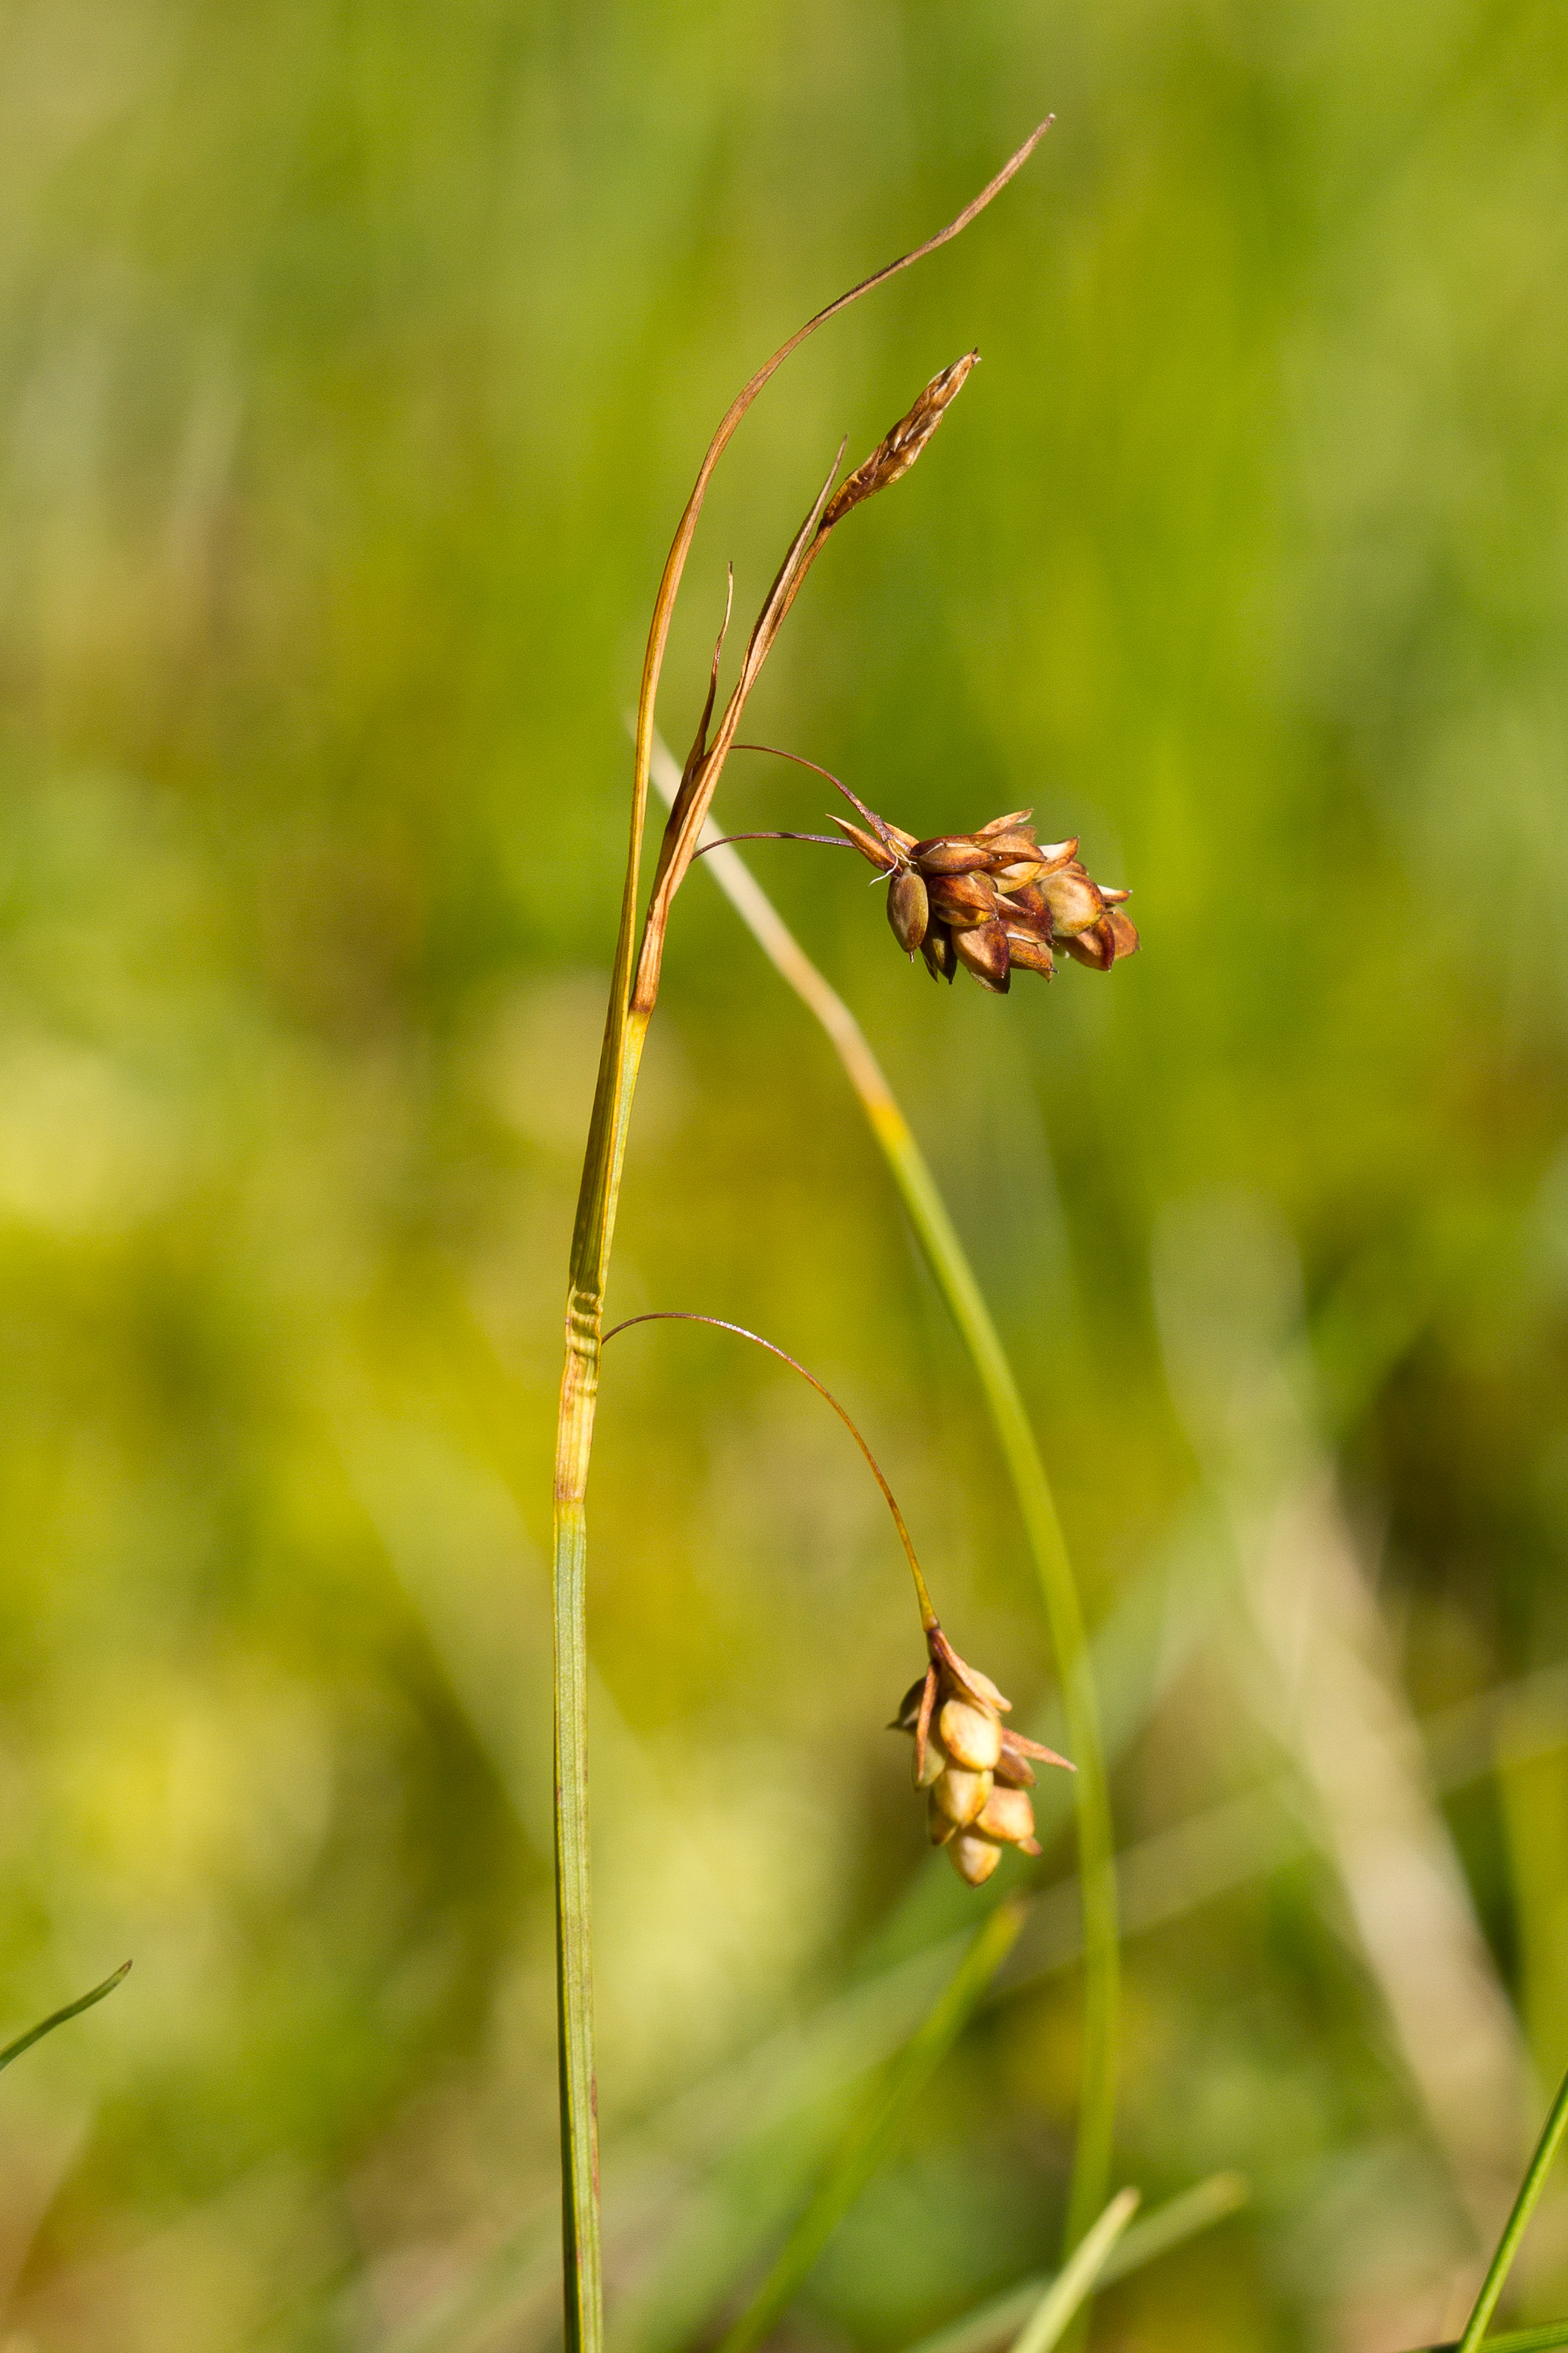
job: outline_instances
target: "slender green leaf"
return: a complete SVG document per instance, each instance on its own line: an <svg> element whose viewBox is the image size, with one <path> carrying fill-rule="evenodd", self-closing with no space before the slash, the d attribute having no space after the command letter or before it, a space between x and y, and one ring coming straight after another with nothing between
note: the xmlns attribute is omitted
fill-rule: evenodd
<svg viewBox="0 0 1568 2353"><path fill-rule="evenodd" d="M1011 1898L996 1907L977 1934L949 1986L903 2051L897 2056L849 2126L774 2263L723 2339L719 2353L745 2353L760 2342L792 2302L829 2238L876 2172L910 2107L952 2046L1016 1940L1022 1919L1021 1904Z"/></svg>
<svg viewBox="0 0 1568 2353"><path fill-rule="evenodd" d="M10 2065L20 2055L63 2023L100 2002L122 1981L132 1965L129 1960L88 1993L56 2011L0 2050L0 2071Z"/></svg>
<svg viewBox="0 0 1568 2353"><path fill-rule="evenodd" d="M1239 2210L1247 2202L1247 2186L1240 2175L1226 2172L1210 2178L1131 2225L1111 2249L1100 2270L1100 2284L1105 2286L1147 2265L1194 2236ZM918 2343L910 2353L987 2353L1014 2337L1054 2282L1054 2274L1032 2276Z"/></svg>
<svg viewBox="0 0 1568 2353"><path fill-rule="evenodd" d="M1474 2353L1481 2341L1568 2125L1568 2081L1565 2077L1552 2108L1519 2194L1500 2238L1459 2346L1459 2353Z"/></svg>
<svg viewBox="0 0 1568 2353"><path fill-rule="evenodd" d="M1013 2353L1051 2353L1092 2290L1110 2252L1137 2208L1140 2193L1130 2187L1116 2194L1041 2297L1016 2341Z"/></svg>
<svg viewBox="0 0 1568 2353"><path fill-rule="evenodd" d="M1525 2329L1483 2337L1478 2341L1483 2353L1553 2353L1553 2348L1568 2347L1568 2319L1561 2319ZM1452 2340L1442 2345L1420 2349L1422 2353L1459 2353L1460 2340Z"/></svg>

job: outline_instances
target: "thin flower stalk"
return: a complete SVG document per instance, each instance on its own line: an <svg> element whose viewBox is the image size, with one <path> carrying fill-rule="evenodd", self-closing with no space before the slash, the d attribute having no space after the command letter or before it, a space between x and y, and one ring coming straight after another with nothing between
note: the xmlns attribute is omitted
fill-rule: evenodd
<svg viewBox="0 0 1568 2353"><path fill-rule="evenodd" d="M658 1320L694 1323L745 1339L792 1368L826 1402L854 1439L889 1507L910 1570L927 1649L927 1669L906 1694L889 1728L912 1735L914 1788L928 1795L928 1826L932 1845L946 1848L957 1873L973 1888L984 1883L995 1870L1006 1845L1039 1856L1029 1790L1035 1784L1034 1761L1074 1770L1068 1759L1002 1725L1012 1705L989 1677L959 1656L940 1624L905 1519L875 1455L847 1410L810 1370L777 1344L729 1320L693 1311L649 1311L625 1320L605 1335L604 1345L626 1330Z"/></svg>
<svg viewBox="0 0 1568 2353"><path fill-rule="evenodd" d="M557 1970L566 2353L603 2353L603 2305L590 1928L585 1632L586 1492L596 1407L603 1305L631 1112L648 1022L656 1003L665 933L674 895L689 866L750 689L827 529L832 475L796 535L759 615L738 682L711 744L707 733L718 687L718 649L709 695L660 851L654 889L639 940L640 871L658 690L676 600L712 472L750 406L785 359L821 325L876 287L961 234L1021 168L1050 124L1039 126L970 204L937 235L861 282L811 318L777 349L736 396L709 445L671 545L655 600L637 705L627 858L609 1002L571 1252L554 1481L554 1788Z"/></svg>
<svg viewBox="0 0 1568 2353"><path fill-rule="evenodd" d="M777 1344L729 1320L692 1311L658 1310L624 1319L604 1335L603 1346L630 1328L658 1321L677 1321L698 1324L741 1337L774 1356L800 1376L826 1402L848 1430L871 1472L891 1515L912 1577L923 1631L928 1632L939 1623L905 1519L889 1484L866 1439L844 1406L807 1367Z"/></svg>
<svg viewBox="0 0 1568 2353"><path fill-rule="evenodd" d="M1114 2126L1116 2033L1120 2004L1119 1905L1108 1771L1098 1700L1081 1606L1050 1483L1009 1357L945 1202L893 1090L852 1012L802 947L742 858L713 839L703 862L774 967L814 1016L834 1046L891 1174L920 1245L971 1357L1016 1494L1040 1587L1077 1774L1073 1784L1085 1948L1083 2037L1078 2134L1064 2247L1069 2253L1104 2206L1109 2185ZM661 743L652 772L662 796L674 796L679 765Z"/></svg>

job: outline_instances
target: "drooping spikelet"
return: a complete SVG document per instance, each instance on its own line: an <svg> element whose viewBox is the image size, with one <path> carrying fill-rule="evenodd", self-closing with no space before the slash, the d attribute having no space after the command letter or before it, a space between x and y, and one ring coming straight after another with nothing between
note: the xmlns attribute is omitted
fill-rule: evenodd
<svg viewBox="0 0 1568 2353"><path fill-rule="evenodd" d="M1094 881L1078 858L1077 838L1041 846L1026 809L1001 817L972 834L917 839L874 817L875 833L840 818L835 820L863 856L889 879L888 915L896 938L909 955L921 952L932 976L952 979L961 965L992 993L1007 993L1015 968L1052 976L1056 945L1084 965L1103 972L1138 949L1138 933L1121 908L1130 892Z"/></svg>
<svg viewBox="0 0 1568 2353"><path fill-rule="evenodd" d="M1037 1856L1032 1803L1026 1793L1035 1781L1031 1759L1075 1770L1069 1760L1004 1726L1001 1718L1012 1706L987 1677L961 1660L939 1627L928 1628L929 1670L907 1692L891 1727L913 1736L915 1787L928 1791L928 1824L931 1843L946 1847L956 1870L971 1887L984 1883L997 1866L1005 1844Z"/></svg>

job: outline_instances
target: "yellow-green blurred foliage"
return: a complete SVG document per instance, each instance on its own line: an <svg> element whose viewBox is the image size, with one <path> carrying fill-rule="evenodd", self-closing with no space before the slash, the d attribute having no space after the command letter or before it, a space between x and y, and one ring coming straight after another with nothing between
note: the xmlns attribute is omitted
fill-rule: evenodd
<svg viewBox="0 0 1568 2353"><path fill-rule="evenodd" d="M0 2083L0 2274L7 2353L545 2347L555 2327L545 1544L566 1240L624 856L625 715L651 593L695 460L733 388L793 324L955 211L1038 115L1058 125L1024 177L961 243L838 322L748 421L710 501L674 640L663 717L683 745L732 558L753 604L842 432L865 450L942 364L977 341L985 362L916 473L837 536L782 638L749 727L832 765L918 832L1026 804L1134 892L1145 951L1110 977L935 991L890 942L862 871L791 846L750 854L866 1024L937 1169L1014 1348L1100 1631L1130 1885L1120 2172L1155 2200L1235 2166L1250 2211L1114 2292L1100 2309L1106 2348L1378 2348L1459 2317L1535 2093L1568 2062L1568 16L1547 0L12 0L0 72L0 1903L4 2010L16 2028L134 1956L114 1997ZM976 1915L931 1879L903 1754L879 1728L920 1662L907 1580L875 1494L840 1428L773 1364L708 1332L656 1327L616 1343L591 1490L600 2030L616 2353L671 2353L709 2327L774 2242L867 2067L919 2016L922 1941ZM618 1314L668 1304L716 1312L802 1354L863 1420L903 1503L960 1648L1037 1715L1052 1671L1020 1532L967 1371L833 1057L700 871L680 898L641 1102L611 1292ZM1078 1992L1069 1924L982 2013L788 2325L792 2342L891 2353L1052 2260L1070 2155ZM817 825L826 788L799 769L736 757L721 797L731 827ZM1549 2221L1530 2294L1563 2289ZM1453 1948L1438 1991L1421 1975L1432 1934Z"/></svg>

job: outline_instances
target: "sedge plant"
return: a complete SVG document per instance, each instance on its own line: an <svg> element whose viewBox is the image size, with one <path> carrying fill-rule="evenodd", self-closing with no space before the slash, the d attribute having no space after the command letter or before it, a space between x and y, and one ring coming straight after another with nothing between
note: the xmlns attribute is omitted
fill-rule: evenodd
<svg viewBox="0 0 1568 2353"><path fill-rule="evenodd" d="M715 646L706 697L669 809L646 911L642 911L641 862L659 680L676 600L712 471L744 415L782 363L827 319L963 232L1014 177L1048 128L1047 119L947 227L816 313L765 362L731 403L710 442L676 533L654 604L637 715L628 850L611 991L572 1246L554 1483L554 1845L565 2325L567 2353L601 2353L604 2326L594 2048L588 1831L585 1498L596 1409L605 1294L633 1102L644 1044L657 1002L672 904L700 848L712 801L751 694L791 607L831 534L858 509L897 482L921 456L979 357L972 351L938 373L862 464L838 480L842 447L784 554L748 636L736 679L721 710L718 689L730 612ZM973 832L917 839L839 786L857 815L835 822L887 885L887 915L899 945L939 980L963 971L991 994L1006 995L1016 970L1050 976L1058 950L1102 973L1138 945L1119 892L1096 883L1078 858L1076 840L1041 845L1026 809L997 818ZM1004 1843L1032 1848L1028 1756L1049 1756L1003 1726L1008 1705L990 1680L964 1663L944 1636L900 1520L915 1582L929 1663L896 1718L912 1738L917 1785L929 1789L932 1833L972 1886L989 1877ZM1103 2188L1080 2171L1074 2194L1091 2193L1085 2225L1101 2205Z"/></svg>

